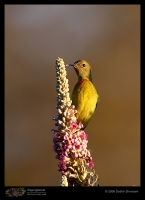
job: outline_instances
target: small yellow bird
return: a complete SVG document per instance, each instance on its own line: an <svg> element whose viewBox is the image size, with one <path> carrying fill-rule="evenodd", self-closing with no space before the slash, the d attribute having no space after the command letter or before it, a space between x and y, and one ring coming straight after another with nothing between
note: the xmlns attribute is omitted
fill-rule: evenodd
<svg viewBox="0 0 145 200"><path fill-rule="evenodd" d="M78 60L73 64L65 65L68 66L73 66L75 70L78 77L78 81L75 86L72 93L72 104L75 105L75 108L77 111L76 117L78 122L82 122L82 123L84 126L83 130L84 129L85 129L92 117L94 113L96 108L99 101L99 96L92 82L92 78L91 67L88 62L87 62L84 60Z"/></svg>

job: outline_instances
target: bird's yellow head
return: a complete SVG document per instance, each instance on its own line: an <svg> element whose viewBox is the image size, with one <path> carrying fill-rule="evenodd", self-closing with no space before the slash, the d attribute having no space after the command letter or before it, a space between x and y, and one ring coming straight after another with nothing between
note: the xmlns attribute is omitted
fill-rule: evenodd
<svg viewBox="0 0 145 200"><path fill-rule="evenodd" d="M91 81L92 81L91 68L91 67L87 61L83 60L79 60L77 61L73 64L66 65L69 66L73 66L75 70L77 75L78 75L79 79L80 80L86 78L87 78Z"/></svg>

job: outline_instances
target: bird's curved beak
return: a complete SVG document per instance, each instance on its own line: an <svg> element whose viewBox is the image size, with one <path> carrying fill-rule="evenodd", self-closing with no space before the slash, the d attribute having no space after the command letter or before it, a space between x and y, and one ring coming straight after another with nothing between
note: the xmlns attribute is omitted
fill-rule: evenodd
<svg viewBox="0 0 145 200"><path fill-rule="evenodd" d="M71 66L75 67L74 66L74 64L66 64L66 67Z"/></svg>

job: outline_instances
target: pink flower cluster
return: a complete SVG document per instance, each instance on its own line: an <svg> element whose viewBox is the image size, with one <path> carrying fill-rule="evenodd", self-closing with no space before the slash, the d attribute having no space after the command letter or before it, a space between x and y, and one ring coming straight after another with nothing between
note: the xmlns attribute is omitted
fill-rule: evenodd
<svg viewBox="0 0 145 200"><path fill-rule="evenodd" d="M72 122L69 127L71 132L60 133L59 130L56 130L52 129L52 132L54 132L54 140L53 138L54 146L54 151L57 153L56 158L59 159L59 165L58 163L59 169L59 171L62 171L62 173L66 171L68 166L70 166L70 158L84 158L86 161L89 168L92 169L94 166L90 152L90 150L87 150L87 145L88 141L87 139L88 135L82 130L80 128L81 124L78 125L76 122Z"/></svg>

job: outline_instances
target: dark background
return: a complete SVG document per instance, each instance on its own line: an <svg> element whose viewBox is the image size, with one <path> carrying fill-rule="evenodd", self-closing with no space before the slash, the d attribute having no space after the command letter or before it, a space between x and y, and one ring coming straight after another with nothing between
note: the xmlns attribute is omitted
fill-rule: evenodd
<svg viewBox="0 0 145 200"><path fill-rule="evenodd" d="M140 5L5 5L5 186L58 186L61 177L58 171L58 160L55 159L55 154L53 150L53 134L50 129L55 128L52 117L56 115L55 65L55 61L57 57L63 58L65 63L73 63L77 60L84 59L91 64L93 72L93 82L97 89L100 96L100 101L95 114L92 120L86 129L86 133L89 134L88 141L89 139L88 148L92 150L92 155L95 166L95 170L100 179L99 186L125 186L140 185ZM77 78L73 68L67 68L69 83L71 92L76 82Z"/></svg>

